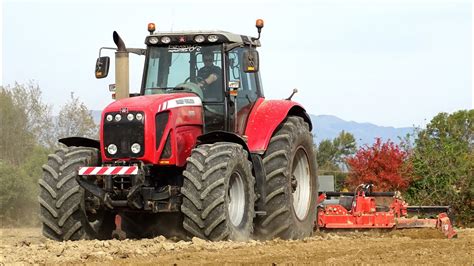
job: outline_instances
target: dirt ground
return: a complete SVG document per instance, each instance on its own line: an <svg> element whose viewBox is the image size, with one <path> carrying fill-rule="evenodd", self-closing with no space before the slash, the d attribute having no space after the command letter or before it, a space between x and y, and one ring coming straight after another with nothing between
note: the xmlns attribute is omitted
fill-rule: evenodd
<svg viewBox="0 0 474 266"><path fill-rule="evenodd" d="M99 241L53 242L42 237L40 228L29 228L25 229L0 229L0 265L24 263L31 264L68 264L72 263L103 264L176 264L180 265L197 264L303 264L315 263L348 264L416 264L429 263L459 265L474 265L474 229L458 229L458 239L445 239L442 234L433 229L416 229L385 232L344 232L316 233L313 237L298 241L288 241L276 240L264 242L252 241L244 243L226 242L207 242L196 238L189 242L181 241L176 242L162 237L151 239L118 241L118 240Z"/></svg>

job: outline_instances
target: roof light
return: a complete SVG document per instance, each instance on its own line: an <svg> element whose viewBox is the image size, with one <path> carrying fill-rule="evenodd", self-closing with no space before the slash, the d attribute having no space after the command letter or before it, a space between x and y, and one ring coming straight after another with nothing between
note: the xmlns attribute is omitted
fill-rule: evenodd
<svg viewBox="0 0 474 266"><path fill-rule="evenodd" d="M154 33L155 29L155 24L153 23L148 23L148 30L150 34L150 35Z"/></svg>
<svg viewBox="0 0 474 266"><path fill-rule="evenodd" d="M211 42L216 42L218 40L218 36L216 35L209 35L208 37L208 41Z"/></svg>
<svg viewBox="0 0 474 266"><path fill-rule="evenodd" d="M260 38L261 33L261 29L262 29L264 25L264 21L261 19L257 19L256 21L256 25L258 32L258 36L256 40L259 40Z"/></svg>
<svg viewBox="0 0 474 266"><path fill-rule="evenodd" d="M156 37L150 37L148 40L150 44L157 44L158 42L158 38Z"/></svg>
<svg viewBox="0 0 474 266"><path fill-rule="evenodd" d="M205 37L202 35L196 35L194 38L195 41L199 43L201 43L205 41Z"/></svg>
<svg viewBox="0 0 474 266"><path fill-rule="evenodd" d="M171 38L167 36L165 36L161 38L161 42L165 44L167 44L171 42Z"/></svg>

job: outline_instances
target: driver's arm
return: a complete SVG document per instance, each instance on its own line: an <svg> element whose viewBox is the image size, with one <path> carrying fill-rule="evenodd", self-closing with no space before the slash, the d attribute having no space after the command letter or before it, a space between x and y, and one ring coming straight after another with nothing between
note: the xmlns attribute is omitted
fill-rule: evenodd
<svg viewBox="0 0 474 266"><path fill-rule="evenodd" d="M199 82L198 84L200 87L204 87L209 85L216 81L217 79L217 75L213 73L211 74L206 78Z"/></svg>
<svg viewBox="0 0 474 266"><path fill-rule="evenodd" d="M211 74L207 77L207 78L203 80L205 84L203 85L209 85L211 84L217 80L217 75L213 73Z"/></svg>

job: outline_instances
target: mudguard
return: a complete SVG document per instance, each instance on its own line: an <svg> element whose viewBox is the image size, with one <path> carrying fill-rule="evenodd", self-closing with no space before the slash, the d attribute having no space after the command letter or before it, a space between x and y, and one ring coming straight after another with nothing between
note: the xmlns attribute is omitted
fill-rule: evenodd
<svg viewBox="0 0 474 266"><path fill-rule="evenodd" d="M248 119L245 134L248 138L247 142L250 152L255 153L262 154L264 153L275 130L284 120L288 116L293 115L302 117L309 125L311 131L312 125L310 118L303 107L299 104L290 100L266 100L260 97L257 101Z"/></svg>
<svg viewBox="0 0 474 266"><path fill-rule="evenodd" d="M100 149L100 143L98 140L82 137L68 137L66 138L62 138L57 141L69 147L70 146L78 146L89 147L93 148Z"/></svg>

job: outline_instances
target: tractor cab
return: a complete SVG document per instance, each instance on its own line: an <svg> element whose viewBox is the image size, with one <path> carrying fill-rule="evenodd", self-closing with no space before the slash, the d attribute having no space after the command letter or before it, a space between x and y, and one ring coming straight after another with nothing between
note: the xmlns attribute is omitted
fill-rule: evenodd
<svg viewBox="0 0 474 266"><path fill-rule="evenodd" d="M244 124L235 125L235 121L245 120L252 106L258 98L263 96L258 70L258 55L255 48L260 45L259 40L254 40L250 37L217 31L218 32L176 32L152 34L146 38L147 49L141 93L142 95L171 93L175 92L190 91L196 94L201 98L204 108L205 132L218 130L229 131L243 134ZM252 63L254 68L244 68ZM233 119L237 114L237 120Z"/></svg>
<svg viewBox="0 0 474 266"><path fill-rule="evenodd" d="M259 38L235 34L223 31L155 32L155 25L151 23L147 26L150 33L145 39L146 49L141 49L140 54L146 56L140 93L131 96L192 92L200 97L204 111L204 133L218 130L236 133L243 136L245 129L245 123L251 110L257 99L263 97L263 92L260 80L258 56L256 48L260 46ZM263 22L256 24L259 32L263 26ZM126 87L117 85L116 89ZM127 49L133 52L138 49Z"/></svg>

